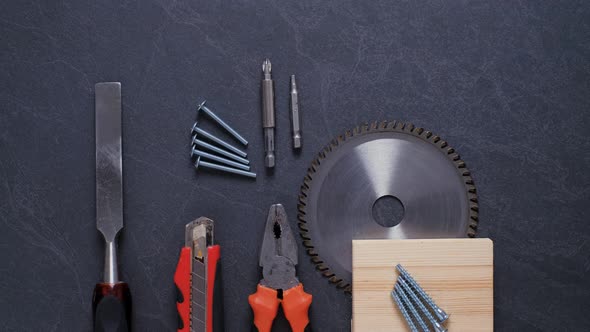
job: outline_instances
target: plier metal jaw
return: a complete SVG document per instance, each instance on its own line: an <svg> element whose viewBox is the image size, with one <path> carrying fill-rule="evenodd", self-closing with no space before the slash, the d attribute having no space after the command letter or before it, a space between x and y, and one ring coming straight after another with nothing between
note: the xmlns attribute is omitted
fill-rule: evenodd
<svg viewBox="0 0 590 332"><path fill-rule="evenodd" d="M284 314L294 332L312 331L309 325L308 310L312 300L312 295L306 293L296 275L296 266L298 262L296 243L288 222L286 212L281 204L274 204L270 208L265 229L261 250L259 264L262 269L263 278L258 285L256 293L250 295L248 299L254 313L254 324L259 332L270 332L280 304L282 305Z"/></svg>

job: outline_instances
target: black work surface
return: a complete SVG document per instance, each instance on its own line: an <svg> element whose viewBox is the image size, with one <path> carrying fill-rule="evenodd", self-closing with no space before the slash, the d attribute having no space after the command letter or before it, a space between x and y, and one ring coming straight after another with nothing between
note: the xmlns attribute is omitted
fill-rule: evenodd
<svg viewBox="0 0 590 332"><path fill-rule="evenodd" d="M1 72L0 169L1 331L87 331L91 329L91 293L103 269L103 244L95 227L94 82L122 81L123 96L124 229L119 248L121 277L131 285L135 331L173 331L176 327L173 275L184 236L184 224L202 215L217 221L216 238L222 246L227 331L248 331L252 317L247 300L259 281L258 251L268 208L273 203L284 203L295 231L297 195L305 172L315 154L336 135L364 121L395 119L413 122L440 135L456 148L472 171L478 189L480 206L480 235L495 241L495 330L585 330L588 326L590 225L589 155L590 103L590 4L586 1L521 2L511 1L360 1L266 1L177 1L5 1L0 7ZM251 141L248 150L257 180L204 171L197 174L189 159L189 132L195 117L195 105L206 97L210 107ZM300 245L299 277L313 297L311 320L316 331L338 331L350 329L351 298L330 285L317 273ZM265 57L271 58L276 88L277 122L277 167L273 174L265 174L260 106L261 64ZM304 147L300 154L292 153L288 112L288 75L297 74L304 131ZM273 331L289 331L283 317ZM223 133L208 121L204 127Z"/></svg>

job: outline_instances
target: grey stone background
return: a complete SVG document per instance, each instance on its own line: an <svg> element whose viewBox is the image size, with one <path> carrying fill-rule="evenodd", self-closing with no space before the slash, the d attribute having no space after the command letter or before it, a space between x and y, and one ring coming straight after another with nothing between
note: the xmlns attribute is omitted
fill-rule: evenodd
<svg viewBox="0 0 590 332"><path fill-rule="evenodd" d="M125 229L120 241L120 268L133 293L135 331L172 331L177 326L172 278L183 238L184 224L203 214L217 220L216 237L222 246L227 331L248 331L252 318L247 299L261 276L256 261L268 205L282 201L295 228L297 195L304 173L315 154L334 136L364 121L391 119L407 120L437 133L454 145L473 173L480 197L480 235L495 241L495 326L498 331L581 331L589 329L590 217L590 152L590 4L584 1L115 1L3 1L0 5L0 103L2 107L0 122L0 331L89 331L91 327L91 292L102 273L102 241L95 227L94 180L94 82L121 80L123 87ZM258 177L255 181L208 172L196 173L189 160L189 130L195 118L195 104L203 99L250 141L249 154ZM300 247L299 277L314 297L310 316L316 331L341 331L350 329L351 299L321 278ZM278 163L274 175L264 172L259 87L263 58L271 58L276 86ZM305 144L300 155L291 152L288 111L288 75L298 75ZM275 331L289 331L284 318L278 318ZM204 127L223 133L209 122Z"/></svg>

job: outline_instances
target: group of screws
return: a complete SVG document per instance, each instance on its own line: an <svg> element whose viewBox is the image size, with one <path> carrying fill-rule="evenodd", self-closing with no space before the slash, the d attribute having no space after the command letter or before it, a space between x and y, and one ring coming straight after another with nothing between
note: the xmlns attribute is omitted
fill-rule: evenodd
<svg viewBox="0 0 590 332"><path fill-rule="evenodd" d="M429 332L430 330L426 321L430 323L435 332L446 332L447 330L442 324L449 318L448 314L436 305L432 299L399 263L396 267L400 274L391 295L412 332L419 332L418 326L423 332Z"/></svg>
<svg viewBox="0 0 590 332"><path fill-rule="evenodd" d="M195 169L207 168L253 178L256 178L256 173L250 172L249 160L247 158L247 153L206 131L198 127L198 121L196 121L191 129L192 139L191 158L196 156ZM242 144L247 147L248 141L213 112L206 106L204 101L198 105L197 112L197 117L201 112L204 113L222 127ZM219 164L201 160L206 159L220 163ZM203 150L204 149L218 154L216 155ZM199 138L208 139L211 143L207 142ZM216 143L218 146L211 144Z"/></svg>

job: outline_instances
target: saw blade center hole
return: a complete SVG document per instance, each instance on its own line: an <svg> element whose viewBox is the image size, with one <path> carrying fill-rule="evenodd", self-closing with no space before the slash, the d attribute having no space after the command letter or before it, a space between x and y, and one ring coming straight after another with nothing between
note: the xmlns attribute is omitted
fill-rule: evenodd
<svg viewBox="0 0 590 332"><path fill-rule="evenodd" d="M404 214L404 207L401 201L396 197L392 195L386 195L377 199L373 205L372 210L372 214L374 219L376 223L384 227L393 227L399 224L403 220Z"/></svg>

